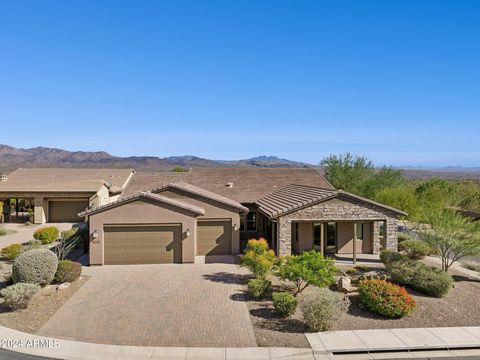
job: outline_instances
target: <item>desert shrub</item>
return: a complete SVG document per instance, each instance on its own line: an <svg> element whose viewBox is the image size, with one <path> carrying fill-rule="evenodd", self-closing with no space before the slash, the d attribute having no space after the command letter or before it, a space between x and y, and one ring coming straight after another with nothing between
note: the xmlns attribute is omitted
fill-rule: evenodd
<svg viewBox="0 0 480 360"><path fill-rule="evenodd" d="M25 283L16 283L15 285L9 286L5 288L0 291L0 296L4 297L4 302L6 306L13 310L26 308L32 297L40 290L40 286L35 284Z"/></svg>
<svg viewBox="0 0 480 360"><path fill-rule="evenodd" d="M25 251L41 248L43 244L42 243L40 240L33 239L31 240L30 240L28 244L24 246Z"/></svg>
<svg viewBox="0 0 480 360"><path fill-rule="evenodd" d="M350 302L347 296L342 293L332 291L327 288L313 288L309 291L299 295L299 305L303 316L304 322L308 325L311 330L316 332L329 330L335 320L339 319L348 309Z"/></svg>
<svg viewBox="0 0 480 360"><path fill-rule="evenodd" d="M386 265L395 261L407 259L408 258L406 255L386 249L381 251L379 256L381 261Z"/></svg>
<svg viewBox="0 0 480 360"><path fill-rule="evenodd" d="M248 282L248 293L255 299L260 299L266 297L271 291L271 281L269 281L265 279L260 278L258 279L253 279Z"/></svg>
<svg viewBox="0 0 480 360"><path fill-rule="evenodd" d="M390 263L387 267L387 272L391 279L398 284L405 285L425 294L436 297L443 297L450 291L453 281L452 277L447 273L437 268L429 266L417 261L408 259L408 260L397 261Z"/></svg>
<svg viewBox="0 0 480 360"><path fill-rule="evenodd" d="M290 281L294 283L296 287L296 294L301 293L307 286L312 285L320 287L326 287L336 282L334 276L337 270L332 259L323 257L319 252L313 251L309 251L301 254L286 257L284 262L279 265L278 271L278 275L281 279Z"/></svg>
<svg viewBox="0 0 480 360"><path fill-rule="evenodd" d="M2 249L1 252L2 257L3 257L9 260L13 260L19 256L24 250L24 248L21 244L17 243L8 246Z"/></svg>
<svg viewBox="0 0 480 360"><path fill-rule="evenodd" d="M271 270L276 259L273 250L269 250L267 241L264 239L255 240L253 239L248 241L245 252L245 254L241 259L241 264L246 267L258 278L265 278Z"/></svg>
<svg viewBox="0 0 480 360"><path fill-rule="evenodd" d="M404 252L409 258L414 259L421 259L430 254L431 250L430 246L426 243L420 240L416 240L410 239L412 240L406 240L399 244L398 247L399 250Z"/></svg>
<svg viewBox="0 0 480 360"><path fill-rule="evenodd" d="M405 233L400 233L399 231L398 236L398 244L399 244L405 241L413 239L409 236L409 235Z"/></svg>
<svg viewBox="0 0 480 360"><path fill-rule="evenodd" d="M72 228L61 232L61 238L67 240L72 238L76 236L79 231L79 229L75 227Z"/></svg>
<svg viewBox="0 0 480 360"><path fill-rule="evenodd" d="M460 265L465 268L473 271L480 272L480 263L472 262L464 262Z"/></svg>
<svg viewBox="0 0 480 360"><path fill-rule="evenodd" d="M7 234L7 231L5 229L1 228L0 229L0 236L3 236Z"/></svg>
<svg viewBox="0 0 480 360"><path fill-rule="evenodd" d="M57 227L51 226L50 227L46 227L36 230L33 235L34 238L41 241L44 245L53 243L54 242L59 238L59 231Z"/></svg>
<svg viewBox="0 0 480 360"><path fill-rule="evenodd" d="M27 251L18 256L14 262L12 268L12 278L14 283L30 283L37 284L42 286L48 284L52 281L57 270L58 261L56 255L51 251L47 249L32 249L34 250Z"/></svg>
<svg viewBox="0 0 480 360"><path fill-rule="evenodd" d="M367 309L375 313L391 318L397 318L405 316L411 313L415 309L416 305L415 301L404 288L383 280L365 280L360 282L359 291L360 299Z"/></svg>
<svg viewBox="0 0 480 360"><path fill-rule="evenodd" d="M285 292L277 292L272 294L273 305L277 314L278 314L282 317L287 317L291 315L295 312L297 305L297 300L292 294Z"/></svg>
<svg viewBox="0 0 480 360"><path fill-rule="evenodd" d="M68 282L72 282L76 280L80 277L82 268L80 263L67 260L60 260L58 263L57 270L54 277L54 280L59 283Z"/></svg>

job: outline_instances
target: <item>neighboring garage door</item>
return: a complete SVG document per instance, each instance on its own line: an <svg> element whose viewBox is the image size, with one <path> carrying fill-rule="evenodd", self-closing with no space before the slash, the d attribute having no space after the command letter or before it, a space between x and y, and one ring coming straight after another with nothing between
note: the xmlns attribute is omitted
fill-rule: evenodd
<svg viewBox="0 0 480 360"><path fill-rule="evenodd" d="M113 226L104 228L104 263L108 265L141 264L182 263L181 225L155 225L153 226Z"/></svg>
<svg viewBox="0 0 480 360"><path fill-rule="evenodd" d="M48 208L49 215L48 222L77 222L81 220L78 216L78 213L84 211L88 207L89 203L88 199L84 200L74 201L55 201L53 200L48 202Z"/></svg>
<svg viewBox="0 0 480 360"><path fill-rule="evenodd" d="M197 255L203 256L204 255L231 255L231 221L218 220L202 221L199 220L197 224Z"/></svg>

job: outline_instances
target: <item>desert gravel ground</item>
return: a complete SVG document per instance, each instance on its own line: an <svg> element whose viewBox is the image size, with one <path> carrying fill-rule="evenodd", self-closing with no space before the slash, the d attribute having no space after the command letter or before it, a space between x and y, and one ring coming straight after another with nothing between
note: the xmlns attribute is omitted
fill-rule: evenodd
<svg viewBox="0 0 480 360"><path fill-rule="evenodd" d="M417 303L417 308L412 315L399 319L387 319L360 309L358 296L354 294L350 295L351 304L348 313L334 323L332 330L350 330L380 328L450 327L457 326L480 326L480 306L478 302L480 295L480 279L469 277L453 269L449 272L455 279L454 287L445 298L432 298L407 288L408 292L413 295ZM248 306L258 346L273 346L308 347L308 343L304 335L305 332L309 332L308 328L303 324L301 314L298 309L294 315L287 319L280 319L274 315L272 301L256 301L249 299ZM286 286L273 278L274 291L280 291ZM384 268L382 264L370 266L371 270ZM344 270L353 266L338 266Z"/></svg>
<svg viewBox="0 0 480 360"><path fill-rule="evenodd" d="M72 283L67 289L59 291L56 290L57 285L49 285L43 288L36 294L27 308L11 312L0 302L0 325L17 330L32 333L36 333L40 328L88 279L88 276L82 276L81 278Z"/></svg>

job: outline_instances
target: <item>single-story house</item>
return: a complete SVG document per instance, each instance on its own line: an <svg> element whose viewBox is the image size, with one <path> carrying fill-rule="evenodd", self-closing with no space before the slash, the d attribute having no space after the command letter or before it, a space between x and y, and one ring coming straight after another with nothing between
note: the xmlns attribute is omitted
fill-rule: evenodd
<svg viewBox="0 0 480 360"><path fill-rule="evenodd" d="M37 224L48 222L52 223L59 222L76 222L81 221L77 214L87 208L102 206L118 199L134 175L134 171L130 169L95 169L61 168L20 168L7 175L3 174L0 178L0 200L3 204L3 209L0 218L0 222L21 222L30 221ZM12 203L10 199L16 199ZM11 203L15 204L12 208Z"/></svg>
<svg viewBox="0 0 480 360"><path fill-rule="evenodd" d="M407 215L403 211L334 188L315 168L200 168L181 173L167 172L136 173L117 200L101 205L92 205L87 210L80 212L79 216L88 220L90 231L90 261L91 265L116 264L162 263L191 263L215 260L217 256L234 255L241 252L248 239L264 237L277 255L287 255L315 249L323 253L356 255L361 253L376 254L383 247L397 251L397 218Z"/></svg>

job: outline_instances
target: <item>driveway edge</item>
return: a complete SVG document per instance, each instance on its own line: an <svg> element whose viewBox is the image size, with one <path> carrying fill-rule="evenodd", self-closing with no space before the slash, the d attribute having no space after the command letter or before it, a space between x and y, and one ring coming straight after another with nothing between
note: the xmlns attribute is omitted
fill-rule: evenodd
<svg viewBox="0 0 480 360"><path fill-rule="evenodd" d="M261 360L298 358L315 360L312 349L306 348L268 348L256 347L234 348L173 347L129 346L90 343L51 338L23 332L0 326L0 347L15 352L30 355L72 360L104 360L147 359L157 360L164 359L192 359L219 360L250 359Z"/></svg>

